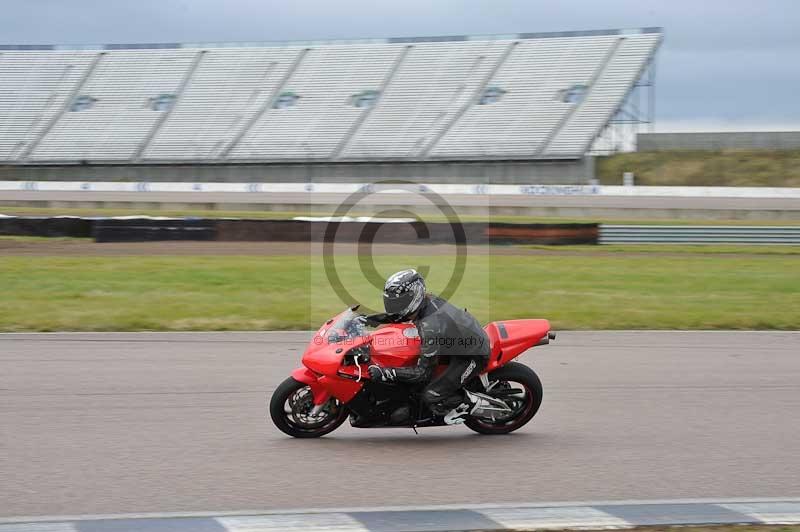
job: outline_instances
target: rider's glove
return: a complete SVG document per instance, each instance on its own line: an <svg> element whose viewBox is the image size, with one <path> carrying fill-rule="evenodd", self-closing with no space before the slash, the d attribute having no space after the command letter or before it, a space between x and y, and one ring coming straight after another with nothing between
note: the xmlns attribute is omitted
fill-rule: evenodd
<svg viewBox="0 0 800 532"><path fill-rule="evenodd" d="M396 378L396 372L391 368L384 368L375 364L368 366L368 372L371 379L378 382L394 382Z"/></svg>

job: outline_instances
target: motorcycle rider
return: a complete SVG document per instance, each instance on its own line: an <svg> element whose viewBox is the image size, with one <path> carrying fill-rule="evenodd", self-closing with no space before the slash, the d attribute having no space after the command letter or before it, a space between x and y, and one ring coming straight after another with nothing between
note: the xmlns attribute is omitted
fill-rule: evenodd
<svg viewBox="0 0 800 532"><path fill-rule="evenodd" d="M370 378L377 381L425 384L422 399L434 415L442 416L446 424L462 423L467 415L478 415L497 406L496 401L482 394L474 393L463 389L464 384L481 373L488 362L490 347L486 333L474 317L465 310L459 309L436 295L427 293L423 277L414 268L397 272L389 277L385 284L383 296L385 312L365 317L366 324L374 326L384 323L413 322L421 339L421 354L415 367L384 367L374 364L369 367ZM440 357L448 357L449 363L443 373L431 380Z"/></svg>

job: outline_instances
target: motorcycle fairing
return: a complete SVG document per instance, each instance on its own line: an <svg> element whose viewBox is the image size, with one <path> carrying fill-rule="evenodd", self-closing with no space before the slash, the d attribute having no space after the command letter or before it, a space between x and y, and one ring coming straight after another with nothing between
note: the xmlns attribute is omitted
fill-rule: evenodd
<svg viewBox="0 0 800 532"><path fill-rule="evenodd" d="M493 322L486 325L485 329L489 338L491 350L490 360L485 371L489 372L507 363L514 358L536 345L545 338L550 330L550 322L545 319L518 319Z"/></svg>
<svg viewBox="0 0 800 532"><path fill-rule="evenodd" d="M322 375L318 375L306 367L302 367L294 370L291 374L292 378L308 385L311 389L314 405L324 404L332 396L345 403L351 400L358 392L361 388L361 384L347 379L337 377Z"/></svg>
<svg viewBox="0 0 800 532"><path fill-rule="evenodd" d="M346 404L362 390L369 363L376 363L388 367L415 365L422 344L414 326L409 323L385 325L369 334L343 337L331 342L332 332L339 338L339 332L333 330L345 314L354 310L350 309L329 320L317 331L304 354L302 360L304 367L296 369L292 374L293 378L310 386L315 405L323 404L332 396ZM491 322L485 327L490 343L490 359L484 371L488 373L507 363L546 338L550 329L549 321L544 319L519 319ZM343 361L349 350L369 344L371 362L358 365L344 365ZM445 368L441 364L434 373L439 374Z"/></svg>

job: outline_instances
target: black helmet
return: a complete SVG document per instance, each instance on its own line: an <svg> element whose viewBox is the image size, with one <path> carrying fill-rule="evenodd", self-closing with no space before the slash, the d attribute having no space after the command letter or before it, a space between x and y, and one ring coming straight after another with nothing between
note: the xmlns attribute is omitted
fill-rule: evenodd
<svg viewBox="0 0 800 532"><path fill-rule="evenodd" d="M406 318L416 312L422 305L426 289L424 280L420 274L414 269L407 269L396 273L389 277L385 284L383 297L385 310L389 314L396 314L402 319Z"/></svg>

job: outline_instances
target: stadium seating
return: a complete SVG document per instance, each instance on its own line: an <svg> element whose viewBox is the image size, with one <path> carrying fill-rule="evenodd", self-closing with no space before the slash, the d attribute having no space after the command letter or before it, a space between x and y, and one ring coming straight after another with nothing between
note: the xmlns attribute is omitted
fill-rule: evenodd
<svg viewBox="0 0 800 532"><path fill-rule="evenodd" d="M595 136L594 132L600 130L610 119L635 81L641 69L643 55L649 53L653 45L653 35L648 38L636 38L624 37L619 41L615 52L588 92L583 103L572 115L563 127L554 136L547 149L547 155L564 156L580 151L586 151Z"/></svg>
<svg viewBox="0 0 800 532"><path fill-rule="evenodd" d="M5 51L0 53L0 160L17 160L32 148L33 142L43 134L54 119L59 117L65 103L71 96L73 90L84 76L96 53L90 54L79 52L45 52L33 51L27 52Z"/></svg>
<svg viewBox="0 0 800 532"><path fill-rule="evenodd" d="M284 108L273 106L265 112L248 133L236 146L231 154L230 158L259 159L279 159L330 158L358 118L368 108L355 106L350 99L366 90L379 90L398 53L397 45L336 45L309 49L292 75L285 88L299 97L295 104Z"/></svg>
<svg viewBox="0 0 800 532"><path fill-rule="evenodd" d="M509 157L517 156L530 157L538 155L561 121L568 116L576 104L565 102L558 98L559 91L578 85L588 85L595 72L603 68L605 58L618 40L617 36L598 36L600 37L540 39L520 42L489 84L509 91L496 104L472 106L448 136L436 148L434 155L458 154L463 156L491 154ZM586 149L578 148L574 152L583 153Z"/></svg>
<svg viewBox="0 0 800 532"><path fill-rule="evenodd" d="M508 46L509 41L483 42L439 43L422 43L409 47L389 85L384 92L379 103L366 119L348 146L342 157L363 158L400 158L421 156L426 147L458 112L460 107L469 101Z"/></svg>
<svg viewBox="0 0 800 532"><path fill-rule="evenodd" d="M633 31L576 32L560 34L522 34L491 38L446 38L392 39L365 42L244 46L167 45L163 46L114 46L81 50L0 48L0 161L7 163L68 162L214 162L438 160L580 158L616 112L651 59L662 37L657 28Z"/></svg>
<svg viewBox="0 0 800 532"><path fill-rule="evenodd" d="M82 160L131 160L161 115L153 104L153 100L163 95L174 94L194 54L191 50L149 51L120 50L106 53L98 58L94 70L80 90L82 95L94 99L92 105L81 111L67 109L42 139L31 154L33 160L59 160L76 158Z"/></svg>
<svg viewBox="0 0 800 532"><path fill-rule="evenodd" d="M149 144L144 157L151 159L178 159L201 160L219 158L246 125L248 121L268 100L299 54L301 49L267 48L233 48L229 49L211 49L206 51L166 122L162 126Z"/></svg>

